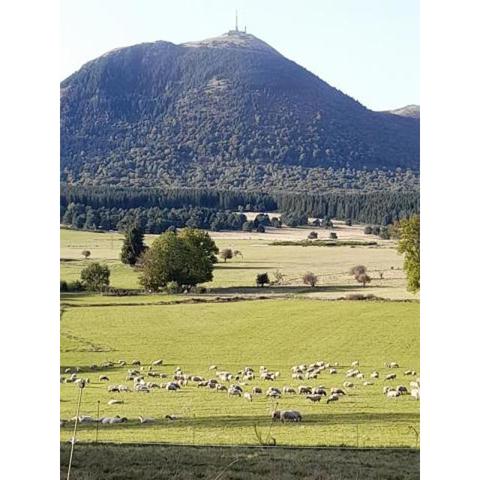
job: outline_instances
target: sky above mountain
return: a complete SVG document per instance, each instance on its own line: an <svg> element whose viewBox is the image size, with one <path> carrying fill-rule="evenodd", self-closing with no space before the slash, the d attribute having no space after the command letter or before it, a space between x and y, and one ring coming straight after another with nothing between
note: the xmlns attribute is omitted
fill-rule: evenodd
<svg viewBox="0 0 480 480"><path fill-rule="evenodd" d="M374 110L386 110L419 103L419 0L302 0L295 2L288 0L184 0L167 1L149 0L62 0L61 38L62 42L60 76L64 79L88 61L114 48L158 40L180 43L200 40L219 35L234 27L236 8L238 12L240 29L244 27L288 58L303 66L321 78Z"/></svg>

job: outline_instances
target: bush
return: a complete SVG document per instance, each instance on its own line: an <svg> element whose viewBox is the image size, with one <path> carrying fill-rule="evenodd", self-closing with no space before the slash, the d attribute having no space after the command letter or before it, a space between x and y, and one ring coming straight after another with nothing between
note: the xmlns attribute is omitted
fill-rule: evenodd
<svg viewBox="0 0 480 480"><path fill-rule="evenodd" d="M265 227L261 224L259 224L256 230L258 234L259 233L265 233Z"/></svg>
<svg viewBox="0 0 480 480"><path fill-rule="evenodd" d="M361 265L357 265L357 266L351 268L350 273L352 275L355 277L361 274L367 273L366 272L367 270L365 266Z"/></svg>
<svg viewBox="0 0 480 480"><path fill-rule="evenodd" d="M242 228L243 231L252 232L254 227L254 225L252 221L247 221L243 223Z"/></svg>
<svg viewBox="0 0 480 480"><path fill-rule="evenodd" d="M389 228L384 226L385 227L381 227L379 235L380 238L383 239L387 240L390 239L390 230Z"/></svg>
<svg viewBox="0 0 480 480"><path fill-rule="evenodd" d="M232 259L234 255L234 253L231 248L226 248L221 251L219 255L226 263L227 259Z"/></svg>
<svg viewBox="0 0 480 480"><path fill-rule="evenodd" d="M318 233L313 231L309 233L307 238L311 240L319 238L318 237Z"/></svg>
<svg viewBox="0 0 480 480"><path fill-rule="evenodd" d="M373 233L373 229L372 226L366 226L364 229L364 234L365 234L369 235Z"/></svg>
<svg viewBox="0 0 480 480"><path fill-rule="evenodd" d="M282 215L281 218L282 223L283 223L290 227L295 227L308 224L308 217L307 215L303 213L293 212L289 212Z"/></svg>
<svg viewBox="0 0 480 480"><path fill-rule="evenodd" d="M329 235L329 238L333 240L335 240L339 237L337 237L337 233L333 232L332 231Z"/></svg>
<svg viewBox="0 0 480 480"><path fill-rule="evenodd" d="M378 236L379 234L380 236L380 226L378 225L376 225L372 227L372 232L373 234Z"/></svg>
<svg viewBox="0 0 480 480"><path fill-rule="evenodd" d="M165 291L170 294L177 294L181 292L181 288L179 284L175 281L171 281L167 283L165 287Z"/></svg>
<svg viewBox="0 0 480 480"><path fill-rule="evenodd" d="M352 219L346 219L345 221L345 225L348 226L352 226L353 222L352 224Z"/></svg>
<svg viewBox="0 0 480 480"><path fill-rule="evenodd" d="M303 283L307 285L310 285L312 288L315 287L318 281L318 277L313 273L312 272L308 272L303 275Z"/></svg>
<svg viewBox="0 0 480 480"><path fill-rule="evenodd" d="M282 224L281 219L280 221L277 217L273 217L271 220L271 226L275 228L281 228Z"/></svg>
<svg viewBox="0 0 480 480"><path fill-rule="evenodd" d="M366 272L367 272L367 270L365 266L361 265L356 265L358 266L353 267L350 272L358 282L363 284L364 288L366 284L366 283L370 283L371 279Z"/></svg>
<svg viewBox="0 0 480 480"><path fill-rule="evenodd" d="M83 291L85 290L84 286L81 281L75 280L77 281L68 282L64 280L60 280L60 292L78 292Z"/></svg>
<svg viewBox="0 0 480 480"><path fill-rule="evenodd" d="M110 269L105 265L100 265L97 261L85 267L81 272L81 279L87 290L92 291L100 291L109 285Z"/></svg>
<svg viewBox="0 0 480 480"><path fill-rule="evenodd" d="M259 273L261 274L257 274L256 281L257 286L264 287L265 284L269 284L270 282L269 278L267 273Z"/></svg>
<svg viewBox="0 0 480 480"><path fill-rule="evenodd" d="M85 259L86 259L90 257L91 253L89 250L83 250L81 254L82 254L82 257L83 255Z"/></svg>

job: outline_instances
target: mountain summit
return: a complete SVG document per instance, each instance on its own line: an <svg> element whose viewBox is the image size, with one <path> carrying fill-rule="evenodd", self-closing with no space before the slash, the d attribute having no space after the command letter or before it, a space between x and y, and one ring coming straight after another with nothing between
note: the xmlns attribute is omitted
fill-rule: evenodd
<svg viewBox="0 0 480 480"><path fill-rule="evenodd" d="M204 186L228 188L258 188L297 189L306 179L310 189L330 188L331 179L337 188L347 187L360 176L374 178L372 172L417 171L419 166L419 119L388 112L373 112L286 57L253 35L235 30L214 38L181 44L159 41L113 50L89 62L61 83L61 167L63 179L69 178L77 183L149 186Z"/></svg>

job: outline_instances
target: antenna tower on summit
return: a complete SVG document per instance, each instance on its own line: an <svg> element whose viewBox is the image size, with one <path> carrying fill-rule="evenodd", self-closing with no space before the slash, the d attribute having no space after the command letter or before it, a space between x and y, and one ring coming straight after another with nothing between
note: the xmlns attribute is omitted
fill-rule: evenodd
<svg viewBox="0 0 480 480"><path fill-rule="evenodd" d="M238 12L236 9L235 16L235 31L238 32Z"/></svg>

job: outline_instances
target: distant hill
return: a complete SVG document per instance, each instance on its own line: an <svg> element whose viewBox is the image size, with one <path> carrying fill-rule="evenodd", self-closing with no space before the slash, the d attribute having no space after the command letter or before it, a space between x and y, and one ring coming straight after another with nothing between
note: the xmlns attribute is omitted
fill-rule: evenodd
<svg viewBox="0 0 480 480"><path fill-rule="evenodd" d="M88 63L61 83L61 177L74 183L95 185L203 187L209 188L311 191L332 190L410 189L418 186L419 152L419 119L392 112L374 112L328 84L251 34L232 31L219 37L177 45L160 41L113 50Z"/></svg>
<svg viewBox="0 0 480 480"><path fill-rule="evenodd" d="M407 106L393 110L390 110L389 113L405 117L420 119L420 106L418 105L407 105Z"/></svg>

